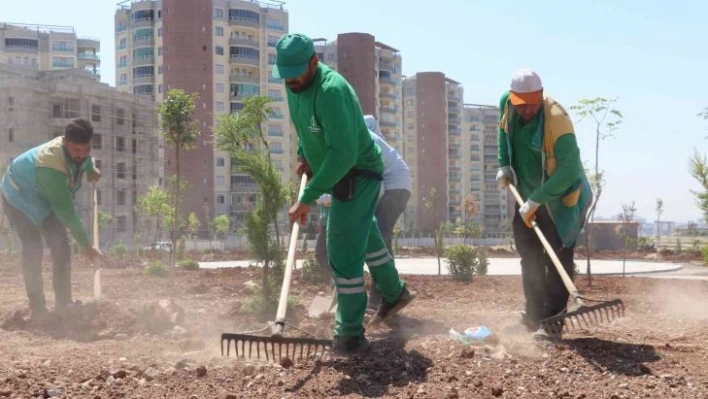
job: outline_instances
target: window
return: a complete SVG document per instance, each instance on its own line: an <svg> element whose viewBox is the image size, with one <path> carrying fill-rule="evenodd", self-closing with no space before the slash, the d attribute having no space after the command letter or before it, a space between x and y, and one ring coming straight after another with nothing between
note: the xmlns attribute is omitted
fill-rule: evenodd
<svg viewBox="0 0 708 399"><path fill-rule="evenodd" d="M62 105L54 104L53 107L53 117L56 118L60 118L62 117L61 106Z"/></svg>
<svg viewBox="0 0 708 399"><path fill-rule="evenodd" d="M13 128L9 128L8 133L8 142L10 142L10 143L14 142L14 132Z"/></svg>
<svg viewBox="0 0 708 399"><path fill-rule="evenodd" d="M222 175L216 177L216 185L219 187L223 187L225 184L225 180L224 176L220 176Z"/></svg>
<svg viewBox="0 0 708 399"><path fill-rule="evenodd" d="M217 46L216 45L215 50L216 55L224 55L224 47L222 46Z"/></svg>
<svg viewBox="0 0 708 399"><path fill-rule="evenodd" d="M65 106L64 111L64 118L76 118L80 117L80 104L78 99L64 99Z"/></svg>
<svg viewBox="0 0 708 399"><path fill-rule="evenodd" d="M133 154L137 154L137 151L138 143L136 139L132 139L131 149L132 153Z"/></svg>
<svg viewBox="0 0 708 399"><path fill-rule="evenodd" d="M124 163L117 163L116 166L116 178L121 179L125 179L125 175L126 171L125 172L126 166L126 164Z"/></svg>
<svg viewBox="0 0 708 399"><path fill-rule="evenodd" d="M116 151L120 152L124 152L126 148L125 147L125 138L123 137L116 137Z"/></svg>
<svg viewBox="0 0 708 399"><path fill-rule="evenodd" d="M91 118L92 122L100 122L101 120L101 109L100 105L95 104L91 106L91 114L92 114Z"/></svg>
<svg viewBox="0 0 708 399"><path fill-rule="evenodd" d="M158 37L162 37L162 29L161 27L157 29L157 33Z"/></svg>
<svg viewBox="0 0 708 399"><path fill-rule="evenodd" d="M224 35L224 31L223 27L216 27L215 30L215 35L219 37L223 37Z"/></svg>
<svg viewBox="0 0 708 399"><path fill-rule="evenodd" d="M134 163L132 166L132 180L137 180L137 163Z"/></svg>
<svg viewBox="0 0 708 399"><path fill-rule="evenodd" d="M268 96L275 101L280 101L282 100L281 91L276 89L269 89L268 92Z"/></svg>
<svg viewBox="0 0 708 399"><path fill-rule="evenodd" d="M224 65L222 64L215 64L215 73L218 74L224 74Z"/></svg>
<svg viewBox="0 0 708 399"><path fill-rule="evenodd" d="M221 157L217 157L216 160L216 166L219 167L224 167L225 165L225 158Z"/></svg>
<svg viewBox="0 0 708 399"><path fill-rule="evenodd" d="M121 50L127 48L127 38L121 38L119 42L118 49L119 50Z"/></svg>
<svg viewBox="0 0 708 399"><path fill-rule="evenodd" d="M134 11L131 16L133 22L148 21L153 21L154 19L154 11L152 10L137 10L139 11Z"/></svg>
<svg viewBox="0 0 708 399"><path fill-rule="evenodd" d="M133 40L134 42L141 41L148 41L152 40L154 36L153 29L151 28L141 28L143 29L138 29L134 31L133 36Z"/></svg>
<svg viewBox="0 0 708 399"><path fill-rule="evenodd" d="M152 77L154 76L154 66L150 65L151 66L140 66L133 68L133 78Z"/></svg>
<svg viewBox="0 0 708 399"><path fill-rule="evenodd" d="M125 233L127 229L127 217L125 216L117 216L116 219L116 229L118 233Z"/></svg>
<svg viewBox="0 0 708 399"><path fill-rule="evenodd" d="M137 192L136 190L132 190L131 195L131 205L136 205L137 203Z"/></svg>
<svg viewBox="0 0 708 399"><path fill-rule="evenodd" d="M216 92L221 93L223 93L225 91L225 87L224 83L216 83Z"/></svg>
<svg viewBox="0 0 708 399"><path fill-rule="evenodd" d="M230 87L231 95L235 97L246 97L260 94L260 86L251 84L231 84Z"/></svg>
<svg viewBox="0 0 708 399"><path fill-rule="evenodd" d="M5 48L16 49L38 50L38 40L34 39L7 38L5 40Z"/></svg>
<svg viewBox="0 0 708 399"><path fill-rule="evenodd" d="M229 9L229 20L236 20L246 22L250 22L260 24L260 13L248 10L234 9Z"/></svg>
<svg viewBox="0 0 708 399"><path fill-rule="evenodd" d="M272 53L269 53L268 56L268 64L270 65L274 65L276 61L276 55Z"/></svg>
<svg viewBox="0 0 708 399"><path fill-rule="evenodd" d="M116 205L120 206L124 206L126 203L126 195L125 190L120 190L116 191Z"/></svg>
<svg viewBox="0 0 708 399"><path fill-rule="evenodd" d="M74 68L74 58L72 57L52 57L52 67L57 68Z"/></svg>
<svg viewBox="0 0 708 399"><path fill-rule="evenodd" d="M223 112L225 110L225 106L224 102L216 102L215 111L219 112Z"/></svg>
<svg viewBox="0 0 708 399"><path fill-rule="evenodd" d="M102 149L102 135L97 133L94 133L92 140L92 148L95 149Z"/></svg>
<svg viewBox="0 0 708 399"><path fill-rule="evenodd" d="M243 109L243 103L237 102L234 102L230 103L230 113L236 113L241 110Z"/></svg>
<svg viewBox="0 0 708 399"><path fill-rule="evenodd" d="M219 204L224 204L225 202L225 195L221 194L218 194L216 199L216 203ZM223 179L223 176L222 177Z"/></svg>
<svg viewBox="0 0 708 399"><path fill-rule="evenodd" d="M65 41L53 41L52 44L52 51L65 52L73 52L74 50L74 44L73 42Z"/></svg>
<svg viewBox="0 0 708 399"><path fill-rule="evenodd" d="M154 54L153 47L142 47L133 50L133 59L136 60L150 59L154 59Z"/></svg>
<svg viewBox="0 0 708 399"><path fill-rule="evenodd" d="M279 36L272 35L268 35L267 39L267 43L268 47L272 47L275 48L277 43L279 39Z"/></svg>
<svg viewBox="0 0 708 399"><path fill-rule="evenodd" d="M116 124L119 125L124 125L125 111L124 109L120 108L119 107L116 111Z"/></svg>
<svg viewBox="0 0 708 399"><path fill-rule="evenodd" d="M270 17L269 16L266 20L266 25L267 29L282 31L284 30L283 25L281 20L276 18Z"/></svg>
<svg viewBox="0 0 708 399"><path fill-rule="evenodd" d="M163 54L163 47L159 46L161 47L158 47L158 56L162 56Z"/></svg>
<svg viewBox="0 0 708 399"><path fill-rule="evenodd" d="M217 19L223 19L224 17L224 10L220 8L215 8L214 13L214 18Z"/></svg>

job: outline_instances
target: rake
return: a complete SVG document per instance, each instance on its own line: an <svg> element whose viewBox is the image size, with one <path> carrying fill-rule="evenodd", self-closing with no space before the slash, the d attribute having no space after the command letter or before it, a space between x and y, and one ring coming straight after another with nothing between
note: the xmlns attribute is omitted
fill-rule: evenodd
<svg viewBox="0 0 708 399"><path fill-rule="evenodd" d="M299 232L299 225L296 221L292 226L284 275L275 321L261 330L239 333L222 333L221 338L221 351L222 355L230 356L232 342L234 347L236 357L251 358L265 359L269 361L276 361L281 363L287 358L292 361L316 357L324 357L328 349L331 349L332 341L324 339L316 339L312 334L286 322L287 301L289 294L292 272L294 268L297 239ZM284 337L283 332L286 325L312 337ZM307 175L303 173L299 190L299 196L301 196L307 184ZM271 328L271 335L256 335L264 332Z"/></svg>
<svg viewBox="0 0 708 399"><path fill-rule="evenodd" d="M560 335L565 327L568 331L611 322L616 319L624 316L624 304L621 299L607 300L595 300L586 298L581 295L561 263L552 247L545 237L535 220L531 220L531 225L552 261L566 288L578 307L574 311L561 313L541 320L539 325L550 335ZM519 205L523 205L523 200L514 185L508 184L509 188ZM597 303L594 305L589 305L585 302Z"/></svg>

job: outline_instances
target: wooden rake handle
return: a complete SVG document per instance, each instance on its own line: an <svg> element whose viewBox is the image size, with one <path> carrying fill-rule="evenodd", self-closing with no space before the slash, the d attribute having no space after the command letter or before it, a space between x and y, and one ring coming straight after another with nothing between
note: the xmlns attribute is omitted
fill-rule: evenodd
<svg viewBox="0 0 708 399"><path fill-rule="evenodd" d="M566 288L577 304L584 307L584 303L577 289L572 280L564 268L556 253L537 224L535 220L531 220L531 225L552 261ZM515 186L509 183L508 187L519 206L522 206L524 202Z"/></svg>
<svg viewBox="0 0 708 399"><path fill-rule="evenodd" d="M292 274L294 268L297 243L299 232L299 223L296 221L292 226L285 268L283 281L277 310L275 323L273 327L272 334L274 336L281 336L284 328L287 308L287 304ZM307 184L307 175L303 173L300 184L298 196L298 200L302 196Z"/></svg>

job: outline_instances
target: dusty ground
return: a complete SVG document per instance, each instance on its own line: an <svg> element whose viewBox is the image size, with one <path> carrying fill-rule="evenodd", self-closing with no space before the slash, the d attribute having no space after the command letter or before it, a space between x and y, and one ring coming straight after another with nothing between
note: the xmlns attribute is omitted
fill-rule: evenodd
<svg viewBox="0 0 708 399"><path fill-rule="evenodd" d="M510 336L503 329L515 323L522 301L519 277L479 277L469 284L453 282L449 277L407 277L419 298L391 325L366 331L373 343L368 353L357 357L306 361L287 367L222 357L219 352L219 334L261 327L275 316L267 313L260 319L244 315L242 309L250 294L250 283L258 278L260 269L207 270L177 273L175 303L161 308L159 301L168 299L168 279L143 276L139 265L103 271L104 299L97 304L90 301L92 274L88 267L78 266L74 271L74 293L85 305L64 317L68 322L52 319L43 324L27 323L24 289L17 261L4 259L0 264L0 397L23 398L69 397L74 398L260 398L386 397L401 398L703 398L708 397L708 282L630 278L594 278L593 287L587 287L583 277L578 283L581 292L591 297L624 299L627 316L611 325L567 334L560 344L531 342L527 336ZM303 317L310 300L325 287L312 287L296 279L290 293L301 303L287 315L289 321L322 337L330 335L332 319L310 320ZM460 329L485 324L499 335L500 344L483 347L467 347L451 340L446 332L451 328ZM52 298L48 267L45 274L49 302Z"/></svg>

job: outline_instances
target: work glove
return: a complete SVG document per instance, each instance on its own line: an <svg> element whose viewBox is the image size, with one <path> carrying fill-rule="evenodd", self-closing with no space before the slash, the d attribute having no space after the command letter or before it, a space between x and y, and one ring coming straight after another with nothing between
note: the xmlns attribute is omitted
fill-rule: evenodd
<svg viewBox="0 0 708 399"><path fill-rule="evenodd" d="M509 184L514 183L515 179L514 172L510 166L505 166L500 168L499 168L498 172L496 176L496 180L504 185L506 188Z"/></svg>
<svg viewBox="0 0 708 399"><path fill-rule="evenodd" d="M519 209L519 213L527 227L532 228L531 222L535 220L535 215L538 208L541 205L531 200L527 200Z"/></svg>

